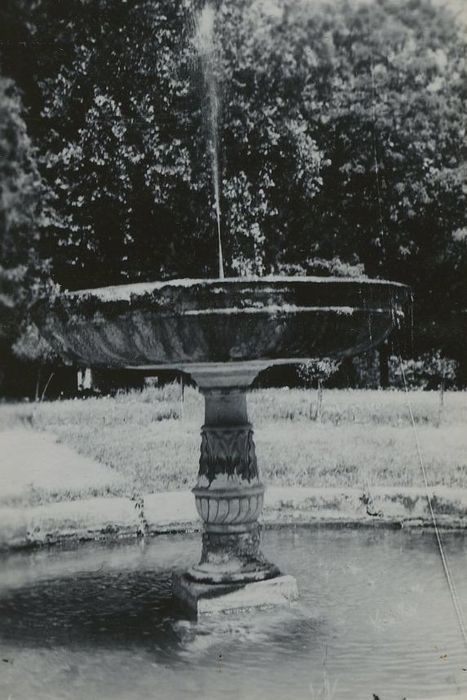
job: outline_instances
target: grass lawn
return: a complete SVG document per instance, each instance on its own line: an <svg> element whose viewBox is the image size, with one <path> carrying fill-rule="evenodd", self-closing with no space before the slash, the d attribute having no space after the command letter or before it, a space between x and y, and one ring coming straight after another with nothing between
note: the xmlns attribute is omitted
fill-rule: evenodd
<svg viewBox="0 0 467 700"><path fill-rule="evenodd" d="M265 483L278 486L354 487L422 485L422 478L406 395L401 391L324 390L321 420L315 420L317 394L314 390L286 389L254 390L249 397L250 414L255 427L258 460ZM186 390L183 405L180 400L178 384L162 388L152 388L108 398L0 405L0 429L17 426L26 426L54 433L66 445L109 466L126 477L129 489L143 493L190 488L195 482L200 442L199 432L203 419L203 400L195 389ZM467 488L467 392L446 392L441 412L438 392L416 392L409 395L430 484Z"/></svg>

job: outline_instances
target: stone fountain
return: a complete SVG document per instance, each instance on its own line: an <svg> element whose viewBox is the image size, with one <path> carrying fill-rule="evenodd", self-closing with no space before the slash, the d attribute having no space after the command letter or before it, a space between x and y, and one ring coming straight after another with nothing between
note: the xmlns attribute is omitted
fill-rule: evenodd
<svg viewBox="0 0 467 700"><path fill-rule="evenodd" d="M217 225L219 260L219 279L177 280L85 290L61 295L52 305L38 306L38 322L43 334L64 359L85 367L130 368L151 371L174 369L190 374L205 397L205 421L201 431L201 451L197 484L193 490L197 509L204 525L201 562L174 580L175 593L198 613L268 603L286 603L297 594L294 578L284 575L260 553L260 519L265 491L258 471L252 427L247 412L247 392L259 372L277 363L298 363L321 357L343 358L370 349L382 341L403 318L411 297L408 288L397 283L341 278L301 277L224 278L221 233L219 143L218 47L215 34L216 10L209 0L196 16L194 43L203 76L204 103Z"/></svg>
<svg viewBox="0 0 467 700"><path fill-rule="evenodd" d="M39 306L36 318L43 334L64 359L80 366L146 370L177 369L192 376L205 398L205 421L201 431L201 450L197 483L193 491L198 512L203 522L201 562L175 580L175 593L197 612L286 602L296 596L295 579L284 575L260 553L260 520L265 491L258 470L252 426L247 413L247 392L258 373L277 363L299 363L319 357L344 358L368 350L384 340L403 320L410 304L410 291L405 285L379 280L313 277L263 277L172 281L101 288L62 294L51 304Z"/></svg>

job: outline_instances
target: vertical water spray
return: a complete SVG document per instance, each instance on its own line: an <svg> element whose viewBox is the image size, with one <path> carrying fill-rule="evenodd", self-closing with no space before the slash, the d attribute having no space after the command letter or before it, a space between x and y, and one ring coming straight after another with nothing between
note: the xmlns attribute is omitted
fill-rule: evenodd
<svg viewBox="0 0 467 700"><path fill-rule="evenodd" d="M208 1L201 11L195 17L195 45L200 59L205 91L205 114L207 125L215 205L217 224L219 271L219 278L223 280L224 276L221 229L220 188L219 153L219 97L217 81L217 52L215 40L215 22L216 10Z"/></svg>

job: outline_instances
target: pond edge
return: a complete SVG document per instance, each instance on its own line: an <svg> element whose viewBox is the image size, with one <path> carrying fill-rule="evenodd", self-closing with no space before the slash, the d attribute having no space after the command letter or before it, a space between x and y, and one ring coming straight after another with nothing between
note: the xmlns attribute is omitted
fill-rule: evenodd
<svg viewBox="0 0 467 700"><path fill-rule="evenodd" d="M0 549L5 550L54 544L68 541L112 539L151 536L162 534L200 531L201 523L197 515L193 495L189 490L151 494L137 498L98 497L80 500L57 502L29 508L0 507ZM426 491L421 487L372 487L364 490L355 488L287 488L269 487L266 492L262 521L265 528L289 526L427 528L433 527ZM438 526L444 529L467 529L467 489L456 489L439 486L430 489L429 493Z"/></svg>

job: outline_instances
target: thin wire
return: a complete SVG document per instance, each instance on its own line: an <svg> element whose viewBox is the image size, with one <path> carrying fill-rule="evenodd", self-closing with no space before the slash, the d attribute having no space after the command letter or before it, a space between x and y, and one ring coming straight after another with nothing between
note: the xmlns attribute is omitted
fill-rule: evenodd
<svg viewBox="0 0 467 700"><path fill-rule="evenodd" d="M419 440L418 433L411 404L409 397L409 392L401 356L399 353L399 362L405 390L407 404L415 437L417 451L424 482L427 500L431 517L442 562L445 576L447 581L451 597L463 640L467 648L467 632L464 620L464 615L461 602L459 599L444 549L429 491L429 485Z"/></svg>

